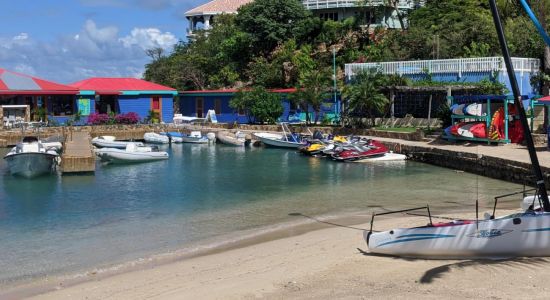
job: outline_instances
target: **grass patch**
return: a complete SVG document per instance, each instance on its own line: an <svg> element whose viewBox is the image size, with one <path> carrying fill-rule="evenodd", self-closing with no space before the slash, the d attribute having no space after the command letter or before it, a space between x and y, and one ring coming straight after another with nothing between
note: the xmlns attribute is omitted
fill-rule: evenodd
<svg viewBox="0 0 550 300"><path fill-rule="evenodd" d="M383 131L402 132L409 133L416 132L417 129L414 127L390 127L379 126L374 128L374 129Z"/></svg>

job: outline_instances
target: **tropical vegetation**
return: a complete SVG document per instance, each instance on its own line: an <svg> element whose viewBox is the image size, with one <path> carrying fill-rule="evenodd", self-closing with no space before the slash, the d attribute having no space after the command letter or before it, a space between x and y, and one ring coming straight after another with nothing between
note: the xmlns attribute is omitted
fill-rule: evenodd
<svg viewBox="0 0 550 300"><path fill-rule="evenodd" d="M181 41L170 54L159 49L148 51L152 61L146 65L145 79L174 87L180 90L235 88L251 89L296 88L297 92L291 100L305 111L309 108L319 109L320 100L328 98L333 93L332 84L334 72L341 91L344 84L343 67L345 63L427 59L463 58L501 55L488 3L484 0L427 0L426 5L409 13L402 12L397 16L402 25L408 25L407 30L386 30L374 26L366 16L338 21L325 20L315 17L301 5L300 0L256 0L239 8L238 14L218 16L213 27L208 33L199 31L192 41ZM543 58L543 72L540 78L547 87L550 77L550 48L545 46L532 23L516 1L497 0L512 56ZM364 82L359 79L342 93L349 98L351 113L371 117L391 101L391 94L396 85L377 75L372 75L378 79L373 82ZM550 30L550 0L530 0L530 4L545 28ZM233 106L246 111L248 116L264 121L274 119L256 111L257 117L252 112L252 102L245 102L241 93ZM388 7L395 7L399 1L387 0L385 6L376 6L374 15L385 14ZM488 89L497 91L502 88L489 82ZM430 85L439 84L429 81L420 84ZM334 53L336 70L332 70Z"/></svg>

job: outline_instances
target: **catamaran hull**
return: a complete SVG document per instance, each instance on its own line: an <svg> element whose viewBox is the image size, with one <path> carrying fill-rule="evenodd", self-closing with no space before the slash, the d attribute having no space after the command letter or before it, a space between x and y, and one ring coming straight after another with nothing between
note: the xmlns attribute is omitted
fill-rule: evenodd
<svg viewBox="0 0 550 300"><path fill-rule="evenodd" d="M550 213L520 213L493 220L482 220L468 224L400 229L369 234L366 230L364 235L371 253L401 256L439 258L461 258L465 257L474 258L498 258L522 256L550 256Z"/></svg>
<svg viewBox="0 0 550 300"><path fill-rule="evenodd" d="M27 178L33 178L43 174L47 174L52 172L54 168L58 155L47 153L19 153L11 155L5 157L6 162L7 161L11 174L17 176L21 176Z"/></svg>

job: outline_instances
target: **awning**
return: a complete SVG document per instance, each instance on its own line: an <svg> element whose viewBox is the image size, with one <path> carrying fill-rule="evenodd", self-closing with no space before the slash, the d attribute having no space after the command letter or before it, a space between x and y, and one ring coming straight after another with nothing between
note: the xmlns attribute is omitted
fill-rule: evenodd
<svg viewBox="0 0 550 300"><path fill-rule="evenodd" d="M537 101L546 101L550 102L550 96L547 96L537 99Z"/></svg>

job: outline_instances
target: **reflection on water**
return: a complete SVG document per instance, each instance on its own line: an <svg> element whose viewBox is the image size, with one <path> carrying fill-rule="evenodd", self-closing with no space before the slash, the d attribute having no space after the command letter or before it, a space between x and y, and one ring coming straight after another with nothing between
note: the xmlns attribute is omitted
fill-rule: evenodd
<svg viewBox="0 0 550 300"><path fill-rule="evenodd" d="M295 221L288 213L298 212L311 216L347 214L366 215L372 207L389 208L401 208L429 204L435 212L446 207L460 208L469 207L479 198L483 206L490 207L494 196L516 190L518 186L500 181L479 177L478 184L474 175L412 162L392 164L341 163L302 156L294 151L268 148L249 148L205 145L177 144L159 148L170 153L170 160L149 163L125 165L104 165L98 162L95 175L77 176L47 176L30 180L11 177L3 160L0 167L0 233L0 283L60 272L73 271L133 259L154 253L170 251L191 245L203 240L216 238L239 231L261 228L274 224ZM516 202L508 202L516 208Z"/></svg>

